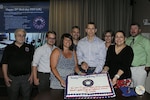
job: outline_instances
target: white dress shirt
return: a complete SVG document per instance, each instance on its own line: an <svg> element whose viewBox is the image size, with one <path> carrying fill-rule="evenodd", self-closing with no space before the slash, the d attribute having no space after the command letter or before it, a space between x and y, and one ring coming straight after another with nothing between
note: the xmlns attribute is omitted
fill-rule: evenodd
<svg viewBox="0 0 150 100"><path fill-rule="evenodd" d="M55 46L52 47L52 48L46 43L42 46L37 48L34 53L33 59L32 66L36 66L38 71L39 72L48 73L52 72L50 70L50 56L52 52L53 49L57 47Z"/></svg>

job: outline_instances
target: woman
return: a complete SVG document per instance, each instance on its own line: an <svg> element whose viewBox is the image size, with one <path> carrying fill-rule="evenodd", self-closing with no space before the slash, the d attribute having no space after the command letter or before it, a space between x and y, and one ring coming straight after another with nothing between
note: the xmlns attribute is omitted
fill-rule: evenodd
<svg viewBox="0 0 150 100"><path fill-rule="evenodd" d="M108 31L105 32L103 37L105 38L103 39L105 42L106 49L108 49L109 46L113 44L113 40L114 36L113 37L113 32L108 30Z"/></svg>
<svg viewBox="0 0 150 100"><path fill-rule="evenodd" d="M125 33L122 31L118 31L117 33L116 31L115 38L115 45L113 45L109 46L107 53L105 65L103 71L108 71L110 75L110 77L112 80L112 84L117 87L126 86L130 84L131 80L130 81L131 76L131 72L130 68L133 58L133 51L131 47L126 45L125 42Z"/></svg>
<svg viewBox="0 0 150 100"><path fill-rule="evenodd" d="M76 53L73 49L73 43L72 36L70 34L66 33L62 35L60 43L60 48L58 48L54 49L51 55L50 60L50 66L53 74L51 76L51 82L50 87L53 89L64 89L66 85L65 81L67 76L68 75L73 74L75 69L76 74L77 73L80 72L78 68L77 61ZM82 74L81 72L80 74Z"/></svg>

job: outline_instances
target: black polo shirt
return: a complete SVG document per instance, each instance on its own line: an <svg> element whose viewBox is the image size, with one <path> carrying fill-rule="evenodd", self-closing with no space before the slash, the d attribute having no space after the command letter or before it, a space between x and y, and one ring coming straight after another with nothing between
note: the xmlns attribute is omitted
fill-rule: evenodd
<svg viewBox="0 0 150 100"><path fill-rule="evenodd" d="M33 57L34 49L34 47L32 45L24 43L21 47L16 46L15 43L15 42L11 44L6 47L3 53L3 56L1 62L3 64L8 64L8 73L15 76L23 75L28 74L31 72L31 65Z"/></svg>

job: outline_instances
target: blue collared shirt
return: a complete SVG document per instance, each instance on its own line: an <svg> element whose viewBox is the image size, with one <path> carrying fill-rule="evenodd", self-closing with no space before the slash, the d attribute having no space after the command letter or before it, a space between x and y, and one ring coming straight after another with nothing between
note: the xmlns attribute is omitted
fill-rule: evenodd
<svg viewBox="0 0 150 100"><path fill-rule="evenodd" d="M104 41L103 41L99 38L96 36L95 36L93 41L89 42L87 37L85 37L78 42L77 49L77 53L78 63L80 66L82 62L86 62L87 63L89 67L96 67L95 71L93 72L97 73L101 72L105 62L106 54L106 50L105 46Z"/></svg>

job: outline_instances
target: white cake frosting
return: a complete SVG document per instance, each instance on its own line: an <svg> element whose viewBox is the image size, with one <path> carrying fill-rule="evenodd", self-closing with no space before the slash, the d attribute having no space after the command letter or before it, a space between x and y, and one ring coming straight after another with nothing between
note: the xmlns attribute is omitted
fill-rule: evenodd
<svg viewBox="0 0 150 100"><path fill-rule="evenodd" d="M74 98L74 97L78 98L82 97L81 98L108 98L113 97L115 96L114 89L113 89L109 79L108 74L104 73L106 74L96 74L92 75L80 76L79 75L69 76L68 75L67 80L66 97L69 98Z"/></svg>

